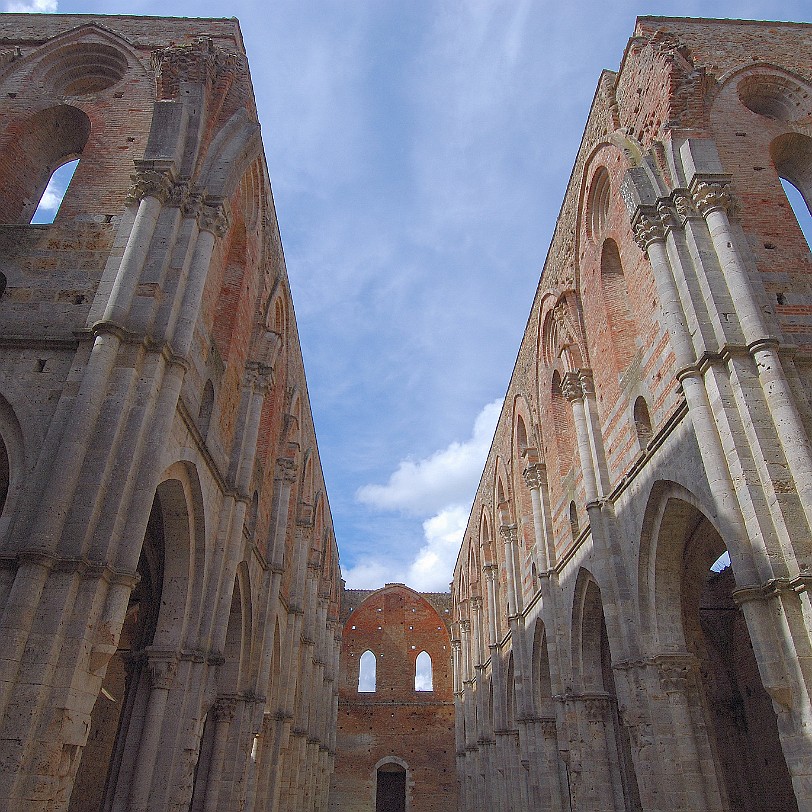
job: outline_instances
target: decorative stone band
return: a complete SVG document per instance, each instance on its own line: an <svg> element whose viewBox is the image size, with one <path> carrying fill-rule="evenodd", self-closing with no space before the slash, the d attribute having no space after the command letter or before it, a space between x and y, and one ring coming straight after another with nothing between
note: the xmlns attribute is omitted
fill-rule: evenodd
<svg viewBox="0 0 812 812"><path fill-rule="evenodd" d="M799 595L804 592L812 590L812 574L800 574L793 578L778 578L770 579L759 585L748 585L735 589L732 594L735 603L740 606L751 601L760 600L768 600L786 595L788 596L792 594Z"/></svg>
<svg viewBox="0 0 812 812"><path fill-rule="evenodd" d="M85 557L67 557L40 550L24 550L17 553L0 555L0 568L7 568L12 569L24 564L40 566L49 570L61 572L74 572L84 577L94 576L111 584L123 585L134 588L140 580L140 575L136 572L117 569L109 563L91 560Z"/></svg>

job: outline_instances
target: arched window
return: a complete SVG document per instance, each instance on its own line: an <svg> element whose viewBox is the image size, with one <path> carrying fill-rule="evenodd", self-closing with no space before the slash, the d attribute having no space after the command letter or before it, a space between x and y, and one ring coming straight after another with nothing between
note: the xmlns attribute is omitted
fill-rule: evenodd
<svg viewBox="0 0 812 812"><path fill-rule="evenodd" d="M430 655L426 651L422 651L416 658L415 667L415 691L433 691L433 684L432 663Z"/></svg>
<svg viewBox="0 0 812 812"><path fill-rule="evenodd" d="M56 188L67 189L68 183L89 138L91 127L89 117L82 111L64 103L41 111L26 119L12 123L11 129L15 137L9 141L0 158L4 165L14 166L14 173L8 173L0 193L0 222L11 223L51 222L61 200ZM50 214L46 213L46 207L50 208Z"/></svg>
<svg viewBox="0 0 812 812"><path fill-rule="evenodd" d="M795 216L809 246L812 246L812 183L812 138L796 133L785 133L774 140L770 146L770 155L779 177L789 205Z"/></svg>
<svg viewBox="0 0 812 812"><path fill-rule="evenodd" d="M641 395L635 400L633 415L638 444L641 451L645 451L651 440L652 430L652 426L648 408L645 400Z"/></svg>
<svg viewBox="0 0 812 812"><path fill-rule="evenodd" d="M361 655L359 666L358 693L372 693L376 692L376 659L375 655L372 651L368 650Z"/></svg>
<svg viewBox="0 0 812 812"><path fill-rule="evenodd" d="M48 224L53 223L69 185L79 164L79 158L67 162L56 169L52 174L44 190L31 220L31 224Z"/></svg>
<svg viewBox="0 0 812 812"><path fill-rule="evenodd" d="M608 216L611 185L609 174L605 167L601 167L594 173L589 195L587 222L589 236L596 241L603 231Z"/></svg>
<svg viewBox="0 0 812 812"><path fill-rule="evenodd" d="M780 180L790 206L794 214L810 248L812 251L812 213L806 201L798 188L790 181L782 177Z"/></svg>
<svg viewBox="0 0 812 812"><path fill-rule="evenodd" d="M636 327L628 295L628 290L617 242L608 238L603 245L601 256L601 284L605 310L618 373L622 373L634 355L636 348Z"/></svg>

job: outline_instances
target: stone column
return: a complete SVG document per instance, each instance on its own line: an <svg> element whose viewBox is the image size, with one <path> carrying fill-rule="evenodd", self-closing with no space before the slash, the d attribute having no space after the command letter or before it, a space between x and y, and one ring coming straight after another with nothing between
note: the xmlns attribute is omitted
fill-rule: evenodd
<svg viewBox="0 0 812 812"><path fill-rule="evenodd" d="M224 762L231 724L235 714L235 702L231 699L220 699L215 702L213 708L215 723L212 750L206 782L206 789L204 807L204 812L217 812L219 796L223 773Z"/></svg>
<svg viewBox="0 0 812 812"><path fill-rule="evenodd" d="M177 670L177 661L173 658L167 658L162 653L148 654L149 674L151 688L141 734L140 742L133 772L129 804L126 812L147 812L149 805L149 798L152 787L152 778L157 756L169 691L172 686Z"/></svg>

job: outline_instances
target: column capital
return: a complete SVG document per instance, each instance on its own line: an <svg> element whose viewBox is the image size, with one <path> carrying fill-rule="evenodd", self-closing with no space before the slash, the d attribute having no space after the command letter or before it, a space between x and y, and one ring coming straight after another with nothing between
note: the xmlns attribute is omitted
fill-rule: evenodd
<svg viewBox="0 0 812 812"><path fill-rule="evenodd" d="M518 539L518 528L516 523L512 523L508 524L504 524L499 527L499 532L501 536L506 544L516 542Z"/></svg>
<svg viewBox="0 0 812 812"><path fill-rule="evenodd" d="M567 400L571 402L583 399L583 390L580 378L578 372L573 371L569 371L564 374L561 383L561 387L562 393Z"/></svg>
<svg viewBox="0 0 812 812"><path fill-rule="evenodd" d="M177 673L178 663L174 655L168 654L161 652L147 653L147 659L150 681L151 686L156 689L169 690L172 688Z"/></svg>
<svg viewBox="0 0 812 812"><path fill-rule="evenodd" d="M632 223L634 238L643 253L647 253L651 245L658 242L665 242L666 232L661 219L655 207L639 207Z"/></svg>
<svg viewBox="0 0 812 812"><path fill-rule="evenodd" d="M152 161L135 161L135 171L131 176L131 185L127 199L129 203L137 203L146 197L153 197L157 199L163 204L169 200L175 186L175 176L172 167L158 164Z"/></svg>
<svg viewBox="0 0 812 812"><path fill-rule="evenodd" d="M587 396L595 395L595 390L592 369L585 367L583 367L578 370L578 374L583 394Z"/></svg>
<svg viewBox="0 0 812 812"><path fill-rule="evenodd" d="M234 718L236 707L236 701L232 698L221 698L216 700L212 708L214 715L215 721L220 722L231 722Z"/></svg>
<svg viewBox="0 0 812 812"><path fill-rule="evenodd" d="M215 198L211 198L207 197L198 215L198 225L201 231L208 231L218 238L223 237L229 230L231 223L230 209L228 201Z"/></svg>
<svg viewBox="0 0 812 812"><path fill-rule="evenodd" d="M543 462L536 462L527 466L522 473L522 475L528 488L532 490L540 488L546 478L546 464Z"/></svg>
<svg viewBox="0 0 812 812"><path fill-rule="evenodd" d="M498 569L498 565L494 563L488 563L483 567L483 571L486 578L490 581L495 581L497 577Z"/></svg>
<svg viewBox="0 0 812 812"><path fill-rule="evenodd" d="M728 215L732 212L733 198L730 189L730 179L726 177L720 177L712 179L708 178L703 179L698 177L691 183L690 191L694 204L701 215L705 217L715 211L722 211Z"/></svg>

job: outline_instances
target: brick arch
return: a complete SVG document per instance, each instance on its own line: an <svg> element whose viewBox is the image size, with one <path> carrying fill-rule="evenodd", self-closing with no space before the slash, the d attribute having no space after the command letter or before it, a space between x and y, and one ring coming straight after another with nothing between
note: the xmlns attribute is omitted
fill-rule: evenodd
<svg viewBox="0 0 812 812"><path fill-rule="evenodd" d="M0 148L0 166L13 166L15 171L6 173L5 181L0 189L0 222L28 224L52 175L62 165L83 155L91 133L91 120L85 112L77 107L65 104L55 104L31 115L12 121L3 136Z"/></svg>

